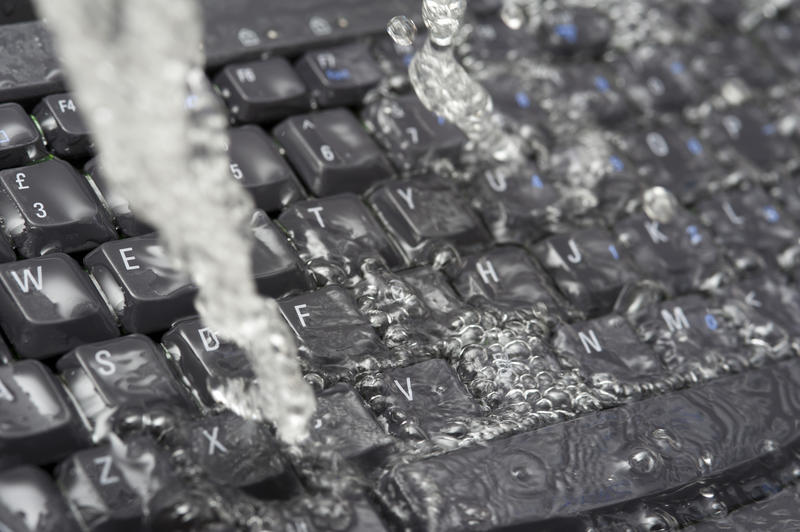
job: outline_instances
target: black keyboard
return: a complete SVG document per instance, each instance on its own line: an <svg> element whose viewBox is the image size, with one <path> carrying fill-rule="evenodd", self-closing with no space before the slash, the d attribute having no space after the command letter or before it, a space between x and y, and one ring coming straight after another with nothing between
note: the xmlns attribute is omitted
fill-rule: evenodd
<svg viewBox="0 0 800 532"><path fill-rule="evenodd" d="M193 305L197 287L170 262L155 233L107 183L79 107L62 77L46 27L25 2L0 4L0 530L9 532L132 531L146 530L437 531L800 530L800 114L797 58L800 8L788 3L756 24L740 24L753 2L729 0L649 2L652 33L628 48L619 19L601 3L571 2L547 12L536 27L513 32L500 21L498 0L471 0L464 37L455 48L458 59L488 90L513 131L537 143L537 155L516 169L462 157L468 141L457 128L426 110L411 90L406 70L413 49L395 46L384 31L391 16L404 14L418 20L419 0L205 1L207 75L230 114L230 175L253 196L254 274L258 291L279 301L281 313L296 336L303 370L318 397L310 438L296 449L281 444L270 425L239 417L220 406L211 390L228 378L254 379L245 354L202 323Z"/></svg>

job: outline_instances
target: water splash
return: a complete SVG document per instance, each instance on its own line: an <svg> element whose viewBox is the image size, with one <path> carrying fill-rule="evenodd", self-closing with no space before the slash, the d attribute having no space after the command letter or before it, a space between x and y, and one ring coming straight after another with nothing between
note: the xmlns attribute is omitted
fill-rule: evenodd
<svg viewBox="0 0 800 532"><path fill-rule="evenodd" d="M466 9L466 0L423 0L423 20L429 31L429 36L422 48L414 56L409 66L410 81L418 97L428 109L459 127L474 144L478 151L499 162L514 162L523 160L528 150L521 139L511 136L502 129L494 112L492 99L488 91L472 78L454 57L453 42L456 34L461 27ZM390 35L398 45L406 45L413 40L416 32L412 21L402 16L393 18L387 28Z"/></svg>
<svg viewBox="0 0 800 532"><path fill-rule="evenodd" d="M200 287L196 306L206 324L247 351L256 377L255 383L236 382L215 390L215 396L237 413L274 422L280 436L291 443L304 438L315 403L310 387L304 382L296 359L294 340L281 317L276 302L257 296L252 279L248 222L254 207L243 189L230 179L226 151L226 120L202 70L200 6L192 0L121 2L98 2L91 0L38 0L38 5L59 45L64 66L99 147L101 161L115 187L136 206L136 213L155 226L171 254Z"/></svg>

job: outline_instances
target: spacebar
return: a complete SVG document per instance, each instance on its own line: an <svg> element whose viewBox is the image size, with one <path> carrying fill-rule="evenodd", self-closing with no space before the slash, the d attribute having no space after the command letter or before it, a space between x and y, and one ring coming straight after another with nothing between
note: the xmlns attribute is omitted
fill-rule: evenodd
<svg viewBox="0 0 800 532"><path fill-rule="evenodd" d="M483 446L459 450L414 463L396 466L384 479L382 489L387 499L416 519L415 529L446 531L469 529L516 530L549 529L554 522L559 530L579 528L576 514L586 515L652 498L710 476L717 482L732 480L766 455L783 454L796 444L800 433L800 360L794 360L722 379L711 383L604 411L540 429L489 442Z"/></svg>
<svg viewBox="0 0 800 532"><path fill-rule="evenodd" d="M215 68L231 62L258 57L267 52L289 53L346 39L383 32L389 20L396 15L418 16L420 0L344 0L337 2L326 0L228 0L224 2L217 0L202 0L205 19L205 48L207 67Z"/></svg>

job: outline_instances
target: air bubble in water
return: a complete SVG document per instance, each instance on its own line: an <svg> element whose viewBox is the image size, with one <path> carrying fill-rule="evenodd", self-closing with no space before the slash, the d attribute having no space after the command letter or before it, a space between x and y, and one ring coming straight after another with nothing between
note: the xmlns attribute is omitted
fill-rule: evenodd
<svg viewBox="0 0 800 532"><path fill-rule="evenodd" d="M192 0L121 2L98 2L94 0L38 0L39 7L55 37L66 72L99 148L99 158L112 185L136 207L137 214L156 227L171 256L188 272L199 289L196 306L205 324L246 351L256 377L255 382L232 382L214 394L238 413L274 422L281 437L294 443L304 437L315 405L313 393L303 379L295 353L294 340L274 300L263 299L255 292L250 261L252 238L248 223L255 206L246 193L230 176L227 152L227 121L202 69L202 20L199 3Z"/></svg>
<svg viewBox="0 0 800 532"><path fill-rule="evenodd" d="M394 42L400 46L411 46L416 38L417 30L415 23L409 17L403 15L393 17L387 25L387 31Z"/></svg>
<svg viewBox="0 0 800 532"><path fill-rule="evenodd" d="M513 30L520 30L527 22L528 18L525 3L518 0L507 0L503 2L500 14L501 19L506 26Z"/></svg>
<svg viewBox="0 0 800 532"><path fill-rule="evenodd" d="M646 215L652 220L662 223L669 223L675 214L678 208L678 202L674 195L664 187L658 186L650 188L643 193L643 209Z"/></svg>

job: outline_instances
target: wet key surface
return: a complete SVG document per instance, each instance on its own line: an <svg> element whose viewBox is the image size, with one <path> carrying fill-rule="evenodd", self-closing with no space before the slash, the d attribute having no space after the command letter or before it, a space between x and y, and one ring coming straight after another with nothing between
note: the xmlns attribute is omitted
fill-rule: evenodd
<svg viewBox="0 0 800 532"><path fill-rule="evenodd" d="M465 142L466 138L458 128L435 115L426 109L414 94L390 99L381 99L367 106L362 113L362 118L397 168L403 170L415 170L425 167L427 163L439 159L457 160Z"/></svg>
<svg viewBox="0 0 800 532"><path fill-rule="evenodd" d="M132 211L129 201L110 186L100 166L98 158L93 158L86 163L83 170L88 176L92 185L99 192L98 196L113 216L116 225L122 235L127 237L143 235L155 231L151 226L137 218Z"/></svg>
<svg viewBox="0 0 800 532"><path fill-rule="evenodd" d="M375 189L368 197L368 201L381 220L406 254L416 262L424 262L433 260L432 254L445 243L455 246L459 251L466 252L477 250L490 241L490 236L466 201L443 183L432 180L420 179L406 182L388 182Z"/></svg>
<svg viewBox="0 0 800 532"><path fill-rule="evenodd" d="M380 405L381 414L388 423L390 432L400 437L416 439L435 436L439 433L459 432L464 430L463 422L481 414L480 410L459 381L455 373L448 363L440 359L434 359L405 367L394 369L367 379L361 385L362 392L371 404Z"/></svg>
<svg viewBox="0 0 800 532"><path fill-rule="evenodd" d="M0 322L4 331L17 353L22 357L35 358L44 358L65 352L82 344L111 338L119 335L117 325L107 305L89 278L74 259L60 252L42 257L0 265Z"/></svg>
<svg viewBox="0 0 800 532"><path fill-rule="evenodd" d="M320 199L313 199L296 203L285 210L277 221L285 228L298 249L301 258L315 269L321 263L332 265L338 270L338 275L322 275L325 279L343 282L344 278L357 274L364 259L377 258L383 261L391 268L396 268L405 264L405 259L395 247L374 216L358 196L351 194L345 194Z"/></svg>
<svg viewBox="0 0 800 532"><path fill-rule="evenodd" d="M39 105L34 109L33 113L44 134L48 147L56 156L68 159L82 158L91 156L94 148L88 127L79 113L79 109L72 95L67 92L46 96Z"/></svg>
<svg viewBox="0 0 800 532"><path fill-rule="evenodd" d="M289 463L282 457L277 440L270 432L266 424L256 421L244 419L232 413L223 413L204 418L193 425L188 436L191 440L190 453L192 457L214 481L241 488L248 493L260 498L287 498L300 491L300 485Z"/></svg>
<svg viewBox="0 0 800 532"><path fill-rule="evenodd" d="M348 385L338 384L322 393L317 399L317 409L310 425L310 439L336 450L343 456L367 471L384 461L392 449L393 441L379 425L358 394Z"/></svg>
<svg viewBox="0 0 800 532"><path fill-rule="evenodd" d="M89 436L78 414L60 384L49 370L37 361L28 360L14 363L0 367L0 468L7 468L21 463L40 464L49 464L89 444Z"/></svg>
<svg viewBox="0 0 800 532"><path fill-rule="evenodd" d="M626 253L642 277L659 280L678 293L684 293L694 288L714 285L725 272L726 268L708 230L688 212L679 208L668 223L663 223L650 219L641 212L616 224L617 248L620 253Z"/></svg>
<svg viewBox="0 0 800 532"><path fill-rule="evenodd" d="M0 168L8 168L33 162L45 156L44 146L39 131L20 105L15 103L0 104Z"/></svg>
<svg viewBox="0 0 800 532"><path fill-rule="evenodd" d="M348 373L363 364L369 366L376 363L375 358L381 358L385 353L385 349L367 319L359 311L352 296L341 287L331 286L306 294L279 301L282 313L300 340L299 355L311 368L326 373Z"/></svg>
<svg viewBox="0 0 800 532"><path fill-rule="evenodd" d="M29 466L21 466L0 473L0 527L13 532L76 532L80 530L58 489L50 476L40 469Z"/></svg>
<svg viewBox="0 0 800 532"><path fill-rule="evenodd" d="M313 97L323 108L341 105L355 105L359 103L366 92L381 80L382 74L378 66L372 58L369 50L364 43L354 43L305 53L295 66L299 75L310 88Z"/></svg>
<svg viewBox="0 0 800 532"><path fill-rule="evenodd" d="M662 365L658 358L636 335L629 323L619 315L611 314L601 318L569 325L565 324L560 327L552 341L557 352L568 354L574 357L582 370L590 377L595 374L606 374L622 382L632 382L646 378L662 371Z"/></svg>
<svg viewBox="0 0 800 532"><path fill-rule="evenodd" d="M285 149L287 157L297 171L306 186L317 196L324 196L346 192L362 192L378 181L391 177L394 172L388 161L360 123L351 112L345 109L333 109L310 114L293 116L275 127L272 133Z"/></svg>
<svg viewBox="0 0 800 532"><path fill-rule="evenodd" d="M203 404L209 407L216 406L208 385L221 383L226 379L241 378L247 380L254 379L253 372L245 353L236 345L219 338L215 331L205 325L197 318L186 318L176 322L162 338L162 343L169 353L174 364L178 367L183 378L193 394Z"/></svg>
<svg viewBox="0 0 800 532"><path fill-rule="evenodd" d="M765 264L775 265L781 253L787 248L797 243L798 228L788 217L784 217L775 200L771 198L759 187L751 187L747 189L717 194L711 199L698 205L699 216L703 223L711 229L720 248L724 250L730 261L740 269L744 269Z"/></svg>
<svg viewBox="0 0 800 532"><path fill-rule="evenodd" d="M619 292L625 284L637 278L627 260L617 247L610 233L602 229L587 229L575 233L556 236L550 238L534 247L534 253L547 272L553 279L563 295L579 309L590 315L606 314L612 307Z"/></svg>
<svg viewBox="0 0 800 532"><path fill-rule="evenodd" d="M56 468L56 475L63 494L80 518L92 531L105 532L136 532L146 529L144 522L145 510L138 488L143 488L137 475L127 476L108 445L104 444L75 454ZM167 458L151 438L144 436L135 436L127 439L125 452L127 471L145 464L148 469L148 489L157 489L168 484L172 475ZM150 493L156 498L163 497L163 493Z"/></svg>
<svg viewBox="0 0 800 532"><path fill-rule="evenodd" d="M586 527L576 515L625 501L643 498L688 484L709 473L724 475L743 463L752 463L774 448L783 449L796 443L800 426L797 410L800 368L796 360L783 364L721 379L698 388L694 388L592 414L564 423L494 441L479 447L452 452L416 463L397 466L384 482L384 492L390 499L410 509L417 527L444 531L461 530L466 521L475 529L532 529L540 521L562 517L560 521L541 524L543 530L582 530ZM712 457L708 469L703 471L697 461L704 456Z"/></svg>
<svg viewBox="0 0 800 532"><path fill-rule="evenodd" d="M11 169L0 172L2 191L0 195L0 213L5 223L5 230L22 256L31 257L57 251L70 253L88 250L101 243L117 237L109 216L92 192L86 180L68 164L59 160L51 160L32 166Z"/></svg>
<svg viewBox="0 0 800 532"><path fill-rule="evenodd" d="M304 193L292 170L280 154L274 141L259 126L247 125L229 129L230 174L252 195L257 207L267 212L274 212L291 203L305 197Z"/></svg>
<svg viewBox="0 0 800 532"><path fill-rule="evenodd" d="M543 303L554 312L559 313L563 307L563 300L556 294L553 286L540 267L523 249L511 246L501 246L481 255L470 256L465 259L463 268L453 282L454 287L464 300L469 300L477 296L485 297L495 303L510 307L529 306L539 303Z"/></svg>
<svg viewBox="0 0 800 532"><path fill-rule="evenodd" d="M80 346L61 358L57 364L58 371L80 406L82 412L94 421L114 408L141 407L164 404L186 409L192 408L186 395L168 366L163 350L147 337L137 334L102 342Z"/></svg>
<svg viewBox="0 0 800 532"><path fill-rule="evenodd" d="M280 56L268 60L228 65L213 79L228 106L232 120L241 123L264 123L277 121L289 115L305 111L309 106L309 98L306 87L294 71L288 61Z"/></svg>

